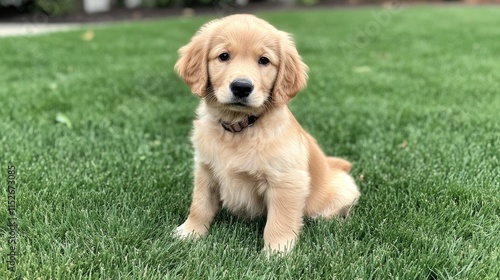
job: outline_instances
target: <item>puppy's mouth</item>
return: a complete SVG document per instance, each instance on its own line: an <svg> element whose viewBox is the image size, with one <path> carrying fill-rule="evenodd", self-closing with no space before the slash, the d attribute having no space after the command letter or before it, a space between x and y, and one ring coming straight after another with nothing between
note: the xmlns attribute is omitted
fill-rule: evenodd
<svg viewBox="0 0 500 280"><path fill-rule="evenodd" d="M248 102L242 101L235 101L237 102L232 102L222 103L224 107L231 111L238 112L246 112L254 110L252 109L254 108L247 103Z"/></svg>
<svg viewBox="0 0 500 280"><path fill-rule="evenodd" d="M249 107L249 105L244 102L234 102L232 103L231 103L226 104L232 107L241 107L246 108L244 107Z"/></svg>

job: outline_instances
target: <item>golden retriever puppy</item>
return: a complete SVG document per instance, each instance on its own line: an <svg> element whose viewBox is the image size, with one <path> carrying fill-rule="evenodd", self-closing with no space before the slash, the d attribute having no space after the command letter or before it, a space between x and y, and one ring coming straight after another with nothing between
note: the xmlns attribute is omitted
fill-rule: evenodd
<svg viewBox="0 0 500 280"><path fill-rule="evenodd" d="M251 15L233 15L207 23L197 32L188 44L179 50L180 57L175 66L175 70L195 94L201 97L192 137L195 153L194 190L189 215L186 221L175 230L177 236L196 238L206 234L215 216L221 208L225 207L235 214L251 218L266 214L267 220L264 232L264 249L268 253L273 252L286 253L293 247L302 226L304 217L319 217L330 218L337 215L346 216L351 206L357 202L360 193L353 179L348 174L352 164L342 159L325 156L314 139L301 127L288 108L287 103L306 85L308 68L302 61L289 34L278 30L265 21Z"/></svg>

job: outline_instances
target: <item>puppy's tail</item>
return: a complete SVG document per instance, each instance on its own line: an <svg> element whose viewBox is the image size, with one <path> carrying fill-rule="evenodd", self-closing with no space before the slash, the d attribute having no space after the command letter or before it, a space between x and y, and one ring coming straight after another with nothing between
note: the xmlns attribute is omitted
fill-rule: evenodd
<svg viewBox="0 0 500 280"><path fill-rule="evenodd" d="M349 173L352 168L352 164L348 161L341 158L335 157L328 157L327 159L330 166L333 170L338 171L342 171L346 173Z"/></svg>

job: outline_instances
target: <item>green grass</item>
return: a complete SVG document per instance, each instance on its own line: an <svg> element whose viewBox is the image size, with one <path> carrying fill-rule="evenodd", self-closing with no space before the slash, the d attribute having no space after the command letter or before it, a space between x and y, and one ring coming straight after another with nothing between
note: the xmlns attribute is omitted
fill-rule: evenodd
<svg viewBox="0 0 500 280"><path fill-rule="evenodd" d="M353 172L362 191L362 199L349 220L307 221L296 248L289 257L267 261L261 254L264 219L248 221L237 218L224 211L217 217L208 235L196 243L177 241L169 233L187 217L192 187L192 149L188 140L197 100L173 72L178 50L208 18L176 19L130 24L121 24L94 29L95 39L88 41L81 40L82 30L27 38L0 38L0 142L2 194L0 198L0 274L23 279L204 279L389 279L498 279L500 275L500 53L500 9L448 7L432 8L406 8L377 25L373 9L267 13L259 15L278 27L295 35L299 51L311 69L308 87L291 102L290 107L299 121L318 141L327 153L347 158L355 164ZM14 274L7 271L7 167L10 162L17 167L17 270ZM59 112L72 122L72 128L54 121Z"/></svg>

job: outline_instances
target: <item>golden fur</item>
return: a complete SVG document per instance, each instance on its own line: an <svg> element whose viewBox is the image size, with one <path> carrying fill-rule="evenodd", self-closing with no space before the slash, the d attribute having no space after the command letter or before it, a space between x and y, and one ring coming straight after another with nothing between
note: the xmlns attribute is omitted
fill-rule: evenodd
<svg viewBox="0 0 500 280"><path fill-rule="evenodd" d="M177 236L196 238L206 233L220 208L224 207L239 215L252 218L261 215L268 216L264 232L264 251L286 253L292 248L301 229L304 217L319 217L330 218L337 215L346 216L351 206L357 202L360 193L353 179L348 174L352 164L342 159L325 156L314 139L300 126L288 108L287 103L306 85L308 68L302 61L289 34L279 31L262 19L249 15L233 15L207 23L200 29L187 45L179 49L180 57L174 68L194 93L202 97L197 113L192 140L195 150L195 177L193 197L188 219L176 229ZM233 80L243 78L251 81L254 87L252 92L245 100L246 106L234 106L230 85ZM236 133L226 131L219 122L235 123L242 120L250 115L260 116L253 126ZM219 58L220 53L228 53L230 57L226 62ZM263 56L270 62L265 65L258 63Z"/></svg>

